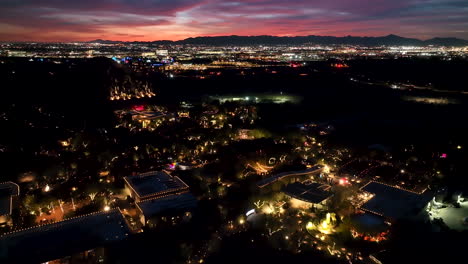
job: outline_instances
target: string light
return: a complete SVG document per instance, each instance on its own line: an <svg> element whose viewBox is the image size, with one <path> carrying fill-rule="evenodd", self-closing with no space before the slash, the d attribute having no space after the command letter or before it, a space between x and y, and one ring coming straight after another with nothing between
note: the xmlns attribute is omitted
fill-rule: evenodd
<svg viewBox="0 0 468 264"><path fill-rule="evenodd" d="M147 202L154 201L152 200L157 200L172 196L177 196L183 194L188 193L188 190L186 191L175 193L173 193L161 196L155 197L141 201L136 203L137 208L143 213L143 211L141 207L140 208L140 204Z"/></svg>
<svg viewBox="0 0 468 264"><path fill-rule="evenodd" d="M268 185L278 181L286 177L293 176L301 176L322 171L325 168L321 165L314 165L313 167L304 171L296 171L281 173L274 176L272 176L261 181L257 183L258 188L262 188ZM263 184L262 183L263 181L267 181Z"/></svg>
<svg viewBox="0 0 468 264"><path fill-rule="evenodd" d="M51 223L43 224L38 225L20 229L8 232L0 236L0 238L2 238L9 235L18 233L31 230L36 229L36 231L39 231L47 227L57 227L66 223L66 222L70 222L74 220L83 220L83 218L91 216L96 216L101 214L104 215L109 215L106 217L110 218L108 217L118 211L120 216L123 216L122 211L118 208L113 208L115 209L111 209L108 211L100 211L87 214L73 217Z"/></svg>
<svg viewBox="0 0 468 264"><path fill-rule="evenodd" d="M394 188L419 195L424 193L428 188L427 187L421 191L419 192L414 191L410 190L397 186L391 185L382 182L374 181L374 180L367 183L367 184L360 188L362 190L368 185L372 183L375 183L387 186L388 187Z"/></svg>
<svg viewBox="0 0 468 264"><path fill-rule="evenodd" d="M420 192L417 192L405 189L398 186L394 186L384 183L376 181L371 181L359 189L363 190L367 186L372 183L375 183L383 185L389 187L397 189L415 194L420 195L424 193L427 189L428 188L426 188ZM359 209L376 215L384 217L385 216L381 213L376 212L365 208L360 207ZM375 197L375 194L372 198L367 201L366 202L366 203L371 200ZM372 193L371 195L373 195Z"/></svg>

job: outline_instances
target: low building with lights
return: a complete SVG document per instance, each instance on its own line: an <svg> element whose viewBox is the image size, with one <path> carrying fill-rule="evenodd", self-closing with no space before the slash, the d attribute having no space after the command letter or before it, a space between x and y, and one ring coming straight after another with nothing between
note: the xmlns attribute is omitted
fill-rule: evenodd
<svg viewBox="0 0 468 264"><path fill-rule="evenodd" d="M15 183L11 182L5 182L0 184L0 226L13 225L13 220L11 216L16 203L19 195L20 190L19 186Z"/></svg>
<svg viewBox="0 0 468 264"><path fill-rule="evenodd" d="M155 198L160 198L167 195L188 192L189 186L178 177L176 176L173 177L164 171L153 171L142 174L134 176L129 176L124 178L125 184L126 189L130 196L137 202Z"/></svg>
<svg viewBox="0 0 468 264"><path fill-rule="evenodd" d="M145 200L137 203L137 209L140 214L140 220L143 225L147 225L151 226L156 225L157 220L161 220L171 221L174 225L178 220L182 220L186 217L191 215L191 211L197 206L197 199L190 193L183 193L181 194L170 194L163 197L157 197L150 199Z"/></svg>
<svg viewBox="0 0 468 264"><path fill-rule="evenodd" d="M72 218L62 221L19 230L5 234L0 237L0 263L40 263L58 259L78 253L104 246L126 239L132 233L119 209L113 209L105 212L99 212Z"/></svg>
<svg viewBox="0 0 468 264"><path fill-rule="evenodd" d="M279 182L280 183L295 182L298 180L304 180L305 177L309 177L320 173L324 170L325 166L321 165L315 165L310 168L300 171L292 171L280 173L271 176L263 179L256 183L259 188L263 188L267 186L272 185Z"/></svg>
<svg viewBox="0 0 468 264"><path fill-rule="evenodd" d="M197 206L197 200L189 191L189 186L178 177L170 175L164 171L155 171L133 176L125 177L126 189L135 200L141 223L144 225L154 226L156 222L167 217L172 218L170 220L179 219L185 215L191 215L190 211ZM177 221L170 221L174 223Z"/></svg>
<svg viewBox="0 0 468 264"><path fill-rule="evenodd" d="M433 194L427 191L415 192L398 187L382 183L372 181L361 188L361 190L370 194L373 197L360 206L360 210L380 216L391 222L401 219L409 219L407 218L415 219L421 217L425 217L426 215L425 209L433 198Z"/></svg>
<svg viewBox="0 0 468 264"><path fill-rule="evenodd" d="M331 186L313 182L296 182L291 184L286 185L282 190L287 196L291 197L293 204L304 204L300 207L313 207L319 209L325 209L327 206L327 201L329 201L329 198L333 196L332 192L330 192Z"/></svg>

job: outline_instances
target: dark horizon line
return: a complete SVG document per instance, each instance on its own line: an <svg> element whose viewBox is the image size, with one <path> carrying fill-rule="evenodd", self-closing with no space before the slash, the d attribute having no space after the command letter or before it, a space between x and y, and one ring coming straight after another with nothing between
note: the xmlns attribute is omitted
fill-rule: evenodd
<svg viewBox="0 0 468 264"><path fill-rule="evenodd" d="M134 40L136 41L124 40L114 40L102 38L98 38L89 40L75 41L74 40L68 41L35 41L33 40L15 41L14 40L10 41L6 40L0 41L0 43L92 43L96 41L107 41L111 42L132 43L142 43L165 42L170 42L174 43L181 42L192 39L209 38L219 38L234 37L249 38L260 37L283 38L288 39L310 37L336 38L340 39L351 38L373 39L377 38L396 37L404 39L421 41L422 42L435 39L455 39L464 41L468 41L468 40L460 38L454 37L438 37L438 36L426 39L422 39L410 37L403 37L399 35L393 34L384 35L380 36L369 36L347 35L343 36L321 35L302 35L288 36L266 35L237 35L232 35L210 36L202 36L190 37L178 40L153 40L143 41Z"/></svg>

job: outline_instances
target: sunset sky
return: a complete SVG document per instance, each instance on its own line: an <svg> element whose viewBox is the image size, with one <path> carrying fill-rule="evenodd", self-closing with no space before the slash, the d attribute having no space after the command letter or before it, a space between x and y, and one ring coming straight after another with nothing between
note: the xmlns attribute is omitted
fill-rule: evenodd
<svg viewBox="0 0 468 264"><path fill-rule="evenodd" d="M424 39L436 36L443 37L456 37L468 39L468 0L277 0L240 0L234 1L212 0L0 0L0 41L83 41L97 39L123 40L127 41L176 40L197 36L242 35L270 35L287 36L291 35L376 36L393 34Z"/></svg>

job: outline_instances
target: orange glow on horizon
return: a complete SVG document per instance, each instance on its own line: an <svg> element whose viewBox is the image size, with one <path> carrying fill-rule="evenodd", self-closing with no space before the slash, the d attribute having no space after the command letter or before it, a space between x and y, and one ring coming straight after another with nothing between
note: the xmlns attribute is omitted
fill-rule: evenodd
<svg viewBox="0 0 468 264"><path fill-rule="evenodd" d="M407 2L386 0L372 1L330 1L321 2L300 0L283 1L277 0L266 1L248 0L226 1L200 0L120 1L107 0L91 1L23 0L13 5L6 3L0 3L0 7L4 15L0 20L0 41L42 41L59 42L88 41L98 39L121 41L132 41L181 40L191 37L240 35L245 36L265 35L280 36L300 36L315 35L343 37L348 35L359 36L383 36L392 34L423 39L435 37L451 37L468 38L468 31L465 30L468 19L462 9L453 6L439 10L433 2L443 2L436 0L430 2ZM467 18L457 23L443 19L452 16Z"/></svg>

